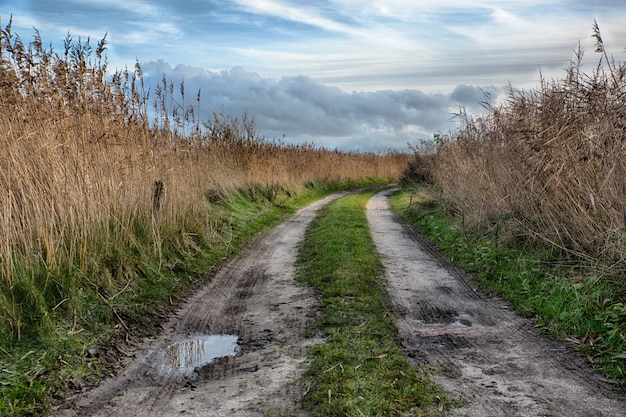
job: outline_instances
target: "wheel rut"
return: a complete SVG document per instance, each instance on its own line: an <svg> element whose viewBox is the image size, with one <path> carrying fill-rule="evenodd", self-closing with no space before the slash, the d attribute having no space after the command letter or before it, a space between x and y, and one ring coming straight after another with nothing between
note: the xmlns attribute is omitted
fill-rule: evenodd
<svg viewBox="0 0 626 417"><path fill-rule="evenodd" d="M448 266L434 247L390 211L387 198L395 190L388 190L375 195L367 204L367 216L375 243L382 256L388 290L396 313L402 346L408 357L418 364L426 364L438 370L435 379L466 404L451 411L450 416L513 417L558 416L579 417L602 416L609 417L626 416L626 399L614 391L609 383L594 372L571 347L539 334L532 321L515 315L501 300L484 296L472 286L462 272Z"/></svg>
<svg viewBox="0 0 626 417"><path fill-rule="evenodd" d="M336 194L301 210L288 221L260 236L240 255L227 264L163 324L162 334L147 339L133 350L123 371L92 390L75 395L53 410L58 416L253 416L276 415L306 416L298 404L307 388L300 385L300 377L306 365L306 348L323 340L305 337L305 328L315 314L317 302L311 290L294 282L297 245L304 237L304 230L321 206L342 195ZM533 322L515 315L501 300L484 296L471 285L462 272L450 267L429 243L389 211L387 197L393 189L375 195L368 204L367 213L373 238L383 258L387 285L397 319L400 342L407 356L417 364L425 364L437 369L435 380L466 404L450 412L449 416L490 417L566 416L571 417L626 417L626 400L611 389L611 385L591 370L571 347L538 334ZM200 335L232 334L238 337L237 352L182 372L163 366L168 348L174 343Z"/></svg>
<svg viewBox="0 0 626 417"><path fill-rule="evenodd" d="M307 347L322 340L305 337L305 328L315 314L318 302L309 288L296 283L294 279L298 243L303 239L306 226L313 219L317 209L345 193L338 193L319 201L299 211L286 222L255 239L244 252L221 268L210 282L201 288L180 307L163 325L163 332L158 336L146 339L136 350L120 374L106 380L97 388L70 398L53 411L60 416L244 416L262 416L270 413L306 415L298 405L306 388L300 385L300 376L306 365ZM224 356L185 372L164 365L167 350L172 344L198 335L233 335L239 337L235 356ZM200 349L198 344L192 344L193 349Z"/></svg>

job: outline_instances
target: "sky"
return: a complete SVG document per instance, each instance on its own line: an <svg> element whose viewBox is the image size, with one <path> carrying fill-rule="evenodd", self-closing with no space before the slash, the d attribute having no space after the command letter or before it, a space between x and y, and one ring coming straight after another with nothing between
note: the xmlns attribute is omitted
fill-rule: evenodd
<svg viewBox="0 0 626 417"><path fill-rule="evenodd" d="M505 98L510 88L524 90L538 87L541 74L545 79L561 79L579 44L584 48L586 60L593 66L600 57L594 50L592 23L597 19L607 51L623 62L626 44L626 4L621 0L315 0L15 0L0 0L0 25L4 28L12 15L12 30L26 41L31 41L36 27L45 42L60 50L66 34L96 42L106 34L109 69L133 68L137 60L142 67L147 85L152 85L165 76L176 84L184 79L186 92L201 90L201 108L205 121L214 112L235 116L246 113L254 119L260 135L290 143L311 143L331 149L358 151L408 150L408 144L415 146L439 132L447 133L459 127L458 112L481 115L486 100L496 104Z"/></svg>

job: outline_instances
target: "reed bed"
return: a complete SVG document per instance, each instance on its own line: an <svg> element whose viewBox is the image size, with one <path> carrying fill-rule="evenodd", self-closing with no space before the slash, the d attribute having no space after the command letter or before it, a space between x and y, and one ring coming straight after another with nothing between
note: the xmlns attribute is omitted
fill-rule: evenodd
<svg viewBox="0 0 626 417"><path fill-rule="evenodd" d="M407 162L407 155L394 152L382 154L331 151L311 145L291 145L259 137L252 117L215 114L211 120L200 122L198 114L201 99L199 92L188 106L173 100L175 89L184 97L184 84L176 85L166 79L151 91L144 86L140 64L108 75L105 38L95 44L67 37L61 52L45 47L37 31L32 42L26 44L11 31L11 22L0 32L0 193L3 197L0 208L0 337L14 339L36 335L54 315L96 314L81 302L81 290L86 287L95 288L105 303L112 303L118 293L133 288L132 279L140 273L118 248L125 247L143 257L134 241L140 237L152 242L153 256L162 256L163 241L175 241L181 251L192 251L199 241L210 247L217 226L211 206L232 191L258 186L267 193L296 193L307 184L375 178L397 178Z"/></svg>
<svg viewBox="0 0 626 417"><path fill-rule="evenodd" d="M618 278L626 267L626 66L608 56L598 27L594 21L593 30L599 60L592 70L583 72L583 52L580 47L566 71L565 78L558 80L542 80L539 87L530 91L511 91L505 103L499 106L490 107L484 117L474 118L461 114L463 126L459 131L440 137L431 175L467 228L473 228L521 242L539 244L562 251L580 262L591 264Z"/></svg>

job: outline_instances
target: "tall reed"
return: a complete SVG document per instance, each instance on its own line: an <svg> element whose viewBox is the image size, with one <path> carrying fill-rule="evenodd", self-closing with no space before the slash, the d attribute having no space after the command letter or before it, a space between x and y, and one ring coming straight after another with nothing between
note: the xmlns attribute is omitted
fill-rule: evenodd
<svg viewBox="0 0 626 417"><path fill-rule="evenodd" d="M593 33L600 58L589 74L583 71L583 51L579 47L562 80L542 80L538 88L528 91L511 90L505 103L491 108L485 116L476 118L461 114L464 125L458 132L445 136L439 145L432 175L468 228L477 227L485 231L508 231L508 237L544 244L568 253L576 258L614 272L624 271L626 264L626 65L609 58L598 27L594 21Z"/></svg>
<svg viewBox="0 0 626 417"><path fill-rule="evenodd" d="M61 51L46 48L37 31L32 42L26 44L11 30L11 21L0 33L0 195L4 196L0 208L0 338L19 338L36 335L55 315L94 312L81 295L84 287L94 288L106 303L112 303L120 291L132 291L137 272L131 259L123 259L122 246L142 257L136 241L140 237L152 242L153 256L162 256L163 240L177 242L183 250L193 250L195 238L210 246L215 224L210 205L216 195L257 184L263 187L301 187L308 182L397 177L408 159L404 154L392 152L381 154L330 151L310 145L290 145L259 137L252 117L215 114L211 120L200 122L198 112L201 98L199 92L190 106L177 103L173 99L175 87L184 94L184 83L177 86L165 78L149 97L139 64L107 76L106 37L95 44L68 36Z"/></svg>

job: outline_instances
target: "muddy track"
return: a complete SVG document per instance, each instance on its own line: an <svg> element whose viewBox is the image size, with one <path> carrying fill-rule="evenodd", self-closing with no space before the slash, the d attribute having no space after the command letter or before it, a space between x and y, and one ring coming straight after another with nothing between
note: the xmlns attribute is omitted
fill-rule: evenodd
<svg viewBox="0 0 626 417"><path fill-rule="evenodd" d="M530 320L517 316L500 300L483 296L470 285L462 273L448 266L435 249L417 233L397 219L389 210L387 196L393 191L385 191L373 197L367 205L368 219L378 250L383 256L389 293L395 306L403 349L415 363L432 365L440 373L434 378L456 396L466 401L466 405L452 411L453 416L507 417L554 416L583 417L602 416L609 417L626 416L626 399L615 391L610 384L594 372L570 346L538 334L537 329Z"/></svg>
<svg viewBox="0 0 626 417"><path fill-rule="evenodd" d="M297 245L303 238L305 229L319 208L342 194L335 194L302 209L286 222L256 239L242 254L222 268L211 281L190 298L163 327L164 331L159 336L145 340L132 354L133 358L119 375L103 382L99 387L71 398L55 410L55 415L66 416L259 416L271 414L301 415L299 403L306 388L301 386L299 380L306 363L306 347L321 340L305 337L305 328L315 311L317 303L310 289L294 282ZM232 335L238 337L235 356L226 356L204 365L181 367L181 362L205 349L198 338L205 335Z"/></svg>

